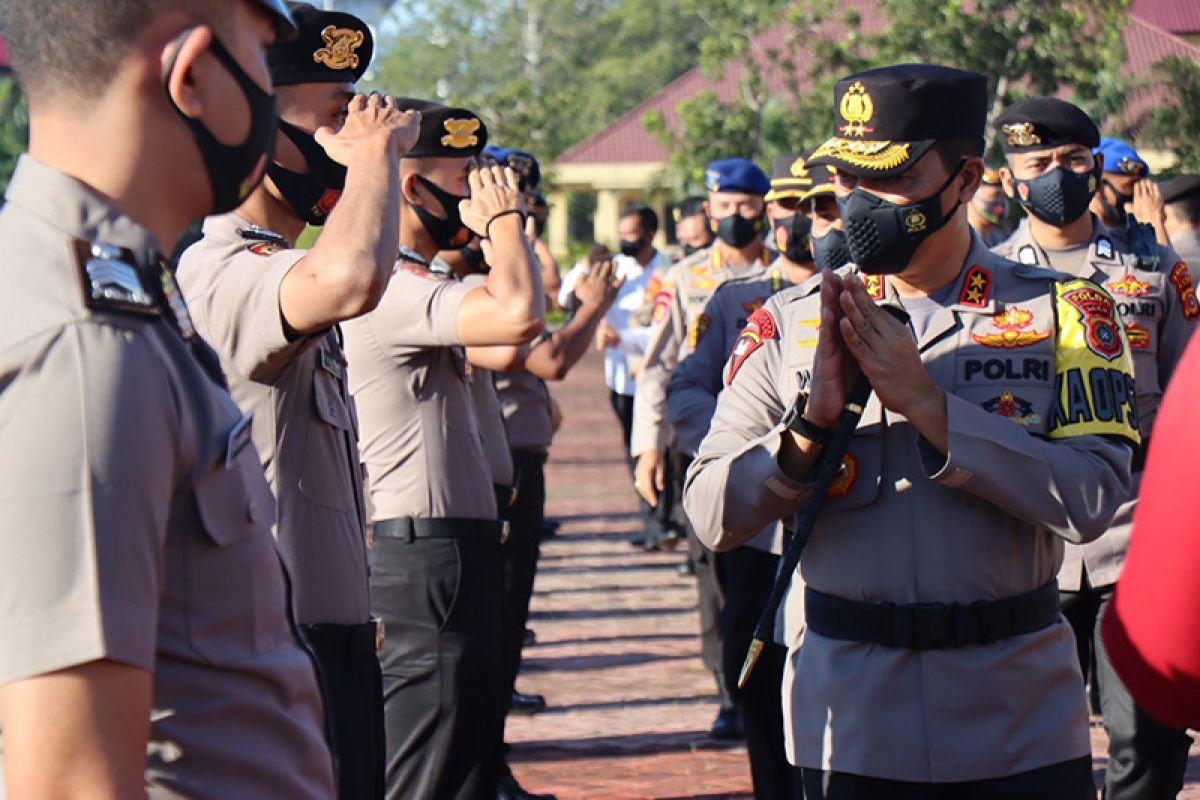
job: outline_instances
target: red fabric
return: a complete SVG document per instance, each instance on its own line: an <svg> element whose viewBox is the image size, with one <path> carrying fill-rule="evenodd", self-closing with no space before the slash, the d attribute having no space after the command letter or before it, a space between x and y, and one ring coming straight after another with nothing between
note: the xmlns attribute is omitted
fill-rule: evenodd
<svg viewBox="0 0 1200 800"><path fill-rule="evenodd" d="M1162 722L1178 728L1200 726L1200 603L1200 495L1195 482L1200 473L1200 339L1193 339L1175 373L1156 422L1128 554L1111 609L1103 621L1102 632L1112 663L1138 703Z"/></svg>

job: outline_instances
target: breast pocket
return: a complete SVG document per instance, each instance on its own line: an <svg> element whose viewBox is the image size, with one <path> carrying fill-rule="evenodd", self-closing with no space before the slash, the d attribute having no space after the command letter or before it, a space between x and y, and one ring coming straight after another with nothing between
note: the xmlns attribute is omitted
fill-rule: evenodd
<svg viewBox="0 0 1200 800"><path fill-rule="evenodd" d="M282 570L270 529L275 519L274 501L253 448L248 446L226 466L223 462L194 482L194 496L200 524L195 534L189 537L183 548L179 578L186 588L187 635L192 649L201 657L214 662L227 662L257 656L280 646L290 635L286 620L286 594Z"/></svg>
<svg viewBox="0 0 1200 800"><path fill-rule="evenodd" d="M301 472L300 489L306 500L315 504L341 512L353 512L356 508L349 472L350 468L349 437L354 435L354 424L351 410L343 396L339 380L322 369L316 369L313 374L312 395L314 419L306 427L303 466Z"/></svg>

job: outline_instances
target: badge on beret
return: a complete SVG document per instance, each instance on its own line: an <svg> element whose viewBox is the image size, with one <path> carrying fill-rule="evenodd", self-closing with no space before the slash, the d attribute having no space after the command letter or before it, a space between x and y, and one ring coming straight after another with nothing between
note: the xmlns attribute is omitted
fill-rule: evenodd
<svg viewBox="0 0 1200 800"><path fill-rule="evenodd" d="M356 69L360 62L359 56L354 52L364 43L365 37L361 31L329 25L322 30L321 36L326 45L313 53L313 59L316 63L324 65L333 70Z"/></svg>
<svg viewBox="0 0 1200 800"><path fill-rule="evenodd" d="M846 124L840 127L840 131L845 135L861 138L867 133L873 133L875 129L866 127L866 123L870 121L874 114L874 104L864 85L860 82L856 82L847 89L840 102L839 111Z"/></svg>
<svg viewBox="0 0 1200 800"><path fill-rule="evenodd" d="M1125 155L1117 164L1117 170L1124 174L1138 176L1142 175L1145 170L1144 164Z"/></svg>
<svg viewBox="0 0 1200 800"><path fill-rule="evenodd" d="M1027 122L1006 124L1002 126L1002 132L1006 135L1009 147L1029 147L1041 144L1042 140L1034 131L1034 123Z"/></svg>
<svg viewBox="0 0 1200 800"><path fill-rule="evenodd" d="M446 119L442 124L448 133L440 138L443 146L459 149L466 149L477 145L479 140L475 134L479 129L482 122L478 119Z"/></svg>
<svg viewBox="0 0 1200 800"><path fill-rule="evenodd" d="M808 178L810 174L803 157L799 157L792 164L790 170L792 176L798 178Z"/></svg>

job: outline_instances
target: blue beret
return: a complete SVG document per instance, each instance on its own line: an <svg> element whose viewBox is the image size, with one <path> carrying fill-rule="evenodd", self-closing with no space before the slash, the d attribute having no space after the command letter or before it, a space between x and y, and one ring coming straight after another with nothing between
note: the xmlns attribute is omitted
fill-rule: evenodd
<svg viewBox="0 0 1200 800"><path fill-rule="evenodd" d="M770 182L764 172L752 162L743 158L728 158L715 161L708 165L705 179L706 187L709 192L723 192L765 195L771 190Z"/></svg>
<svg viewBox="0 0 1200 800"><path fill-rule="evenodd" d="M1093 154L1102 154L1104 158L1104 171L1110 173L1134 175L1140 177L1149 177L1151 173L1150 167L1131 145L1119 139L1105 137L1100 140L1100 145L1093 150Z"/></svg>
<svg viewBox="0 0 1200 800"><path fill-rule="evenodd" d="M522 189L534 189L540 184L540 166L537 160L532 154L518 149L489 145L484 149L484 153L492 157L499 165L511 167L522 179Z"/></svg>

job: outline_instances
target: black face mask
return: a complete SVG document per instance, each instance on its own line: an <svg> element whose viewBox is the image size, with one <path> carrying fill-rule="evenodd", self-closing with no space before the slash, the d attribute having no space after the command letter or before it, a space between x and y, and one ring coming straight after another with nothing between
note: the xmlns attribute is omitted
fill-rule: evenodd
<svg viewBox="0 0 1200 800"><path fill-rule="evenodd" d="M806 214L796 213L787 217L776 218L773 225L775 233L775 245L782 255L794 264L810 263L813 259L810 242L811 220ZM787 239L786 246L780 246L779 241L779 231L785 231Z"/></svg>
<svg viewBox="0 0 1200 800"><path fill-rule="evenodd" d="M1108 188L1116 199L1115 204L1109 202L1106 192L1102 190L1100 194L1101 205L1106 217L1117 226L1124 226L1127 221L1127 213L1125 209L1127 203L1132 203L1133 195L1120 194L1109 181L1101 179L1102 185Z"/></svg>
<svg viewBox="0 0 1200 800"><path fill-rule="evenodd" d="M762 217L752 218L746 218L736 212L730 216L719 220L713 220L716 224L715 230L717 237L731 246L740 249L746 247L762 236L764 229L764 223Z"/></svg>
<svg viewBox="0 0 1200 800"><path fill-rule="evenodd" d="M687 244L683 244L681 247L684 257L690 257L703 248Z"/></svg>
<svg viewBox="0 0 1200 800"><path fill-rule="evenodd" d="M213 198L210 214L222 214L238 208L261 182L274 151L277 122L275 97L258 86L220 42L214 37L210 49L240 87L250 112L250 128L246 138L240 145L224 145L197 119L189 117L176 104L167 87L178 57L178 49L164 70L163 80L168 102L193 136L207 171ZM192 29L179 36L178 41L180 48Z"/></svg>
<svg viewBox="0 0 1200 800"><path fill-rule="evenodd" d="M1027 180L1015 180L1017 200L1030 214L1048 224L1060 227L1075 221L1085 214L1096 190L1102 166L1098 165L1087 173L1078 173L1058 167L1036 178Z"/></svg>
<svg viewBox="0 0 1200 800"><path fill-rule="evenodd" d="M815 262L819 270L837 270L851 261L851 255L845 233L840 230L835 229L820 237L812 238Z"/></svg>
<svg viewBox="0 0 1200 800"><path fill-rule="evenodd" d="M291 171L274 161L268 167L268 174L290 206L308 225L321 226L338 201L345 186L346 168L329 157L313 136L285 121L279 120L279 130L290 139L300 152L307 166L307 172L299 173Z"/></svg>
<svg viewBox="0 0 1200 800"><path fill-rule="evenodd" d="M533 215L535 235L538 238L542 238L544 235L547 222L546 218L541 216Z"/></svg>
<svg viewBox="0 0 1200 800"><path fill-rule="evenodd" d="M631 258L637 256L645 246L645 242L641 239L633 240L620 239L619 244L619 252L623 255Z"/></svg>
<svg viewBox="0 0 1200 800"><path fill-rule="evenodd" d="M474 238L473 232L463 224L459 209L459 203L468 197L451 194L419 174L417 178L426 189L438 199L446 216L437 217L421 206L413 204L413 209L439 250L461 249Z"/></svg>
<svg viewBox="0 0 1200 800"><path fill-rule="evenodd" d="M941 209L941 195L958 176L966 162L962 161L952 172L946 181L930 197L915 203L903 205L892 203L857 187L847 196L836 199L844 225L852 259L865 274L895 274L903 271L922 242L945 225L958 209L959 202L945 215Z"/></svg>
<svg viewBox="0 0 1200 800"><path fill-rule="evenodd" d="M459 252L472 272L477 273L485 273L490 270L484 259L484 255L481 249L474 247L467 246L460 248Z"/></svg>

